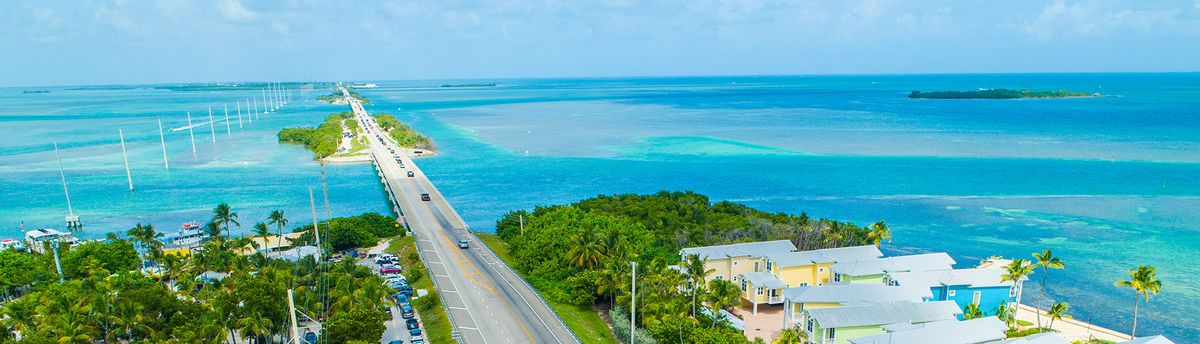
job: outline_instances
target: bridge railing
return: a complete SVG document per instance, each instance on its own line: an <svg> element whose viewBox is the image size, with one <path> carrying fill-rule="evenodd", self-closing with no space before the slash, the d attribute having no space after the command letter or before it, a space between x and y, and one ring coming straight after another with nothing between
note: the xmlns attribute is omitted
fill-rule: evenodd
<svg viewBox="0 0 1200 344"><path fill-rule="evenodd" d="M531 285L504 260L502 259L470 229L465 227L466 232L478 242L495 260L499 262L522 283L532 291L532 292L543 305L553 314L557 321L563 325L576 343L580 343L581 341L560 316L548 303L537 290Z"/></svg>

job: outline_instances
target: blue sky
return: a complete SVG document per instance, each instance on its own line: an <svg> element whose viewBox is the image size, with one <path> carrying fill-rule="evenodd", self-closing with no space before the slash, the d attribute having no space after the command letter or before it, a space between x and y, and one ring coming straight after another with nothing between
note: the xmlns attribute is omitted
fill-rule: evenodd
<svg viewBox="0 0 1200 344"><path fill-rule="evenodd" d="M0 22L0 86L16 86L262 80L328 80L687 75L1177 71L1200 71L1200 0L1157 1L940 1L604 0L486 1L134 0L28 1L7 1Z"/></svg>

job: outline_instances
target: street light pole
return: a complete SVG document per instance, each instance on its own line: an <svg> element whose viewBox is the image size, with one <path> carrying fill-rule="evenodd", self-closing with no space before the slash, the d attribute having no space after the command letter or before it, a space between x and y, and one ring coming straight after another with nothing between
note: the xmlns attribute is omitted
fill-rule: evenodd
<svg viewBox="0 0 1200 344"><path fill-rule="evenodd" d="M631 296L630 323L630 344L634 344L636 328L635 322L636 316L636 274L637 262L631 262L632 267L631 284Z"/></svg>

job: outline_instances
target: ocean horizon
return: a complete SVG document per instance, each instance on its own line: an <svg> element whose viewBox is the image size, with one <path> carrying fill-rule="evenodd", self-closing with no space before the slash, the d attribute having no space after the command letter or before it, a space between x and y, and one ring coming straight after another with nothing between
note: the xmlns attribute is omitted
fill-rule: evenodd
<svg viewBox="0 0 1200 344"><path fill-rule="evenodd" d="M688 190L770 211L849 221L862 225L885 219L894 232L894 240L881 245L887 255L946 251L964 268L992 255L1029 259L1032 252L1053 248L1068 268L1050 272L1047 299L1069 302L1076 319L1128 332L1132 292L1111 285L1139 264L1156 265L1164 292L1142 307L1139 333L1163 333L1180 342L1200 341L1200 267L1189 262L1200 250L1200 147L1200 73L1067 73L1063 74L983 74L639 77L369 81L379 87L360 90L371 113L389 113L435 140L439 155L416 161L474 230L489 231L506 211L573 202L594 195ZM315 102L329 90L305 88L280 112L226 126L223 105L251 99L257 89L182 91L154 88L171 83L136 87L0 87L0 218L0 238L21 238L21 228L61 227L67 211L53 146L58 143L75 213L84 219L83 238L98 238L146 222L169 232L185 221L204 221L215 204L227 201L241 216L240 235L275 209L283 209L296 224L309 221L309 187L321 203L320 167L301 146L277 143L275 135L283 127L313 126L346 107ZM335 216L391 211L371 164L327 164L329 202ZM1096 92L1102 97L1075 99L959 100L907 99L908 91L975 90L981 87ZM189 111L195 123L207 122L211 105L217 125L193 128L197 152L193 153L187 130L164 133L170 168L164 168L157 122L161 118L164 130L186 126ZM117 130L124 132L135 192L128 190ZM495 87L440 87L459 82L497 82ZM1032 303L1039 287L1027 283L1025 302ZM46 89L50 93L24 94L27 89Z"/></svg>

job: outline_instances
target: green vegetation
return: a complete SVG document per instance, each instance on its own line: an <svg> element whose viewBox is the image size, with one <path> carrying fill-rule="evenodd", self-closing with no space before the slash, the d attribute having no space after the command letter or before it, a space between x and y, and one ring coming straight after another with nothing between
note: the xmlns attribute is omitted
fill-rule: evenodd
<svg viewBox="0 0 1200 344"><path fill-rule="evenodd" d="M395 255L404 261L405 278L414 289L428 289L429 294L413 302L413 306L420 316L424 332L430 343L449 343L455 341L452 337L452 329L444 309L441 306L439 296L436 292L430 275L420 258L412 237L407 237L392 240L386 251Z"/></svg>
<svg viewBox="0 0 1200 344"><path fill-rule="evenodd" d="M351 118L353 115L349 112L340 112L327 117L324 123L316 128L303 127L295 128L284 128L277 135L279 142L284 143L297 143L302 144L308 149L314 152L314 157L318 159L330 156L337 152L341 139L342 128L341 124L343 120Z"/></svg>
<svg viewBox="0 0 1200 344"><path fill-rule="evenodd" d="M1035 98L1068 98L1091 97L1098 96L1098 94L1083 92L1075 92L1062 90L1048 91L1016 90L1006 89L986 89L988 90L968 91L936 91L930 92L912 91L907 98L937 99L1012 99Z"/></svg>
<svg viewBox="0 0 1200 344"><path fill-rule="evenodd" d="M340 88L333 88L333 90L330 94L317 97L317 101L333 104L347 104L344 100L344 96ZM352 98L356 99L363 104L367 104L370 103L369 99L361 95L353 88L346 88L347 92Z"/></svg>
<svg viewBox="0 0 1200 344"><path fill-rule="evenodd" d="M547 300L548 303L583 343L588 344L594 343L599 344L613 344L617 343L606 322L602 319L596 309L590 305L580 305L557 302L553 300ZM478 232L476 234L495 254L510 265L513 261L508 251L508 245L494 234Z"/></svg>
<svg viewBox="0 0 1200 344"><path fill-rule="evenodd" d="M494 87L498 84L494 82L485 82L483 83L477 83L455 84L444 84L440 86L443 88L447 88L470 87Z"/></svg>
<svg viewBox="0 0 1200 344"><path fill-rule="evenodd" d="M384 311L391 303L390 290L372 271L349 260L338 262L317 262L310 255L297 262L265 258L261 253L237 255L234 249L250 244L253 238L230 238L225 235L231 225L238 225L238 214L224 203L215 208L201 250L189 255L164 254L160 234L150 225L139 225L129 230L126 237L112 233L104 240L60 248L65 282L59 284L51 254L0 252L0 285L8 298L15 293L21 295L4 304L0 321L0 342L13 342L15 333L20 333L22 343L160 342L173 343L224 343L230 339L258 343L281 342L288 334L287 289L294 289L296 309L310 317L328 319L324 333L337 335L327 339L334 343L344 343L349 340L379 342L384 329ZM366 214L355 218L332 220L334 228L356 225L367 226L390 219L378 214ZM282 227L287 222L279 212L267 221ZM138 260L145 260L154 268L143 272L138 269ZM206 272L219 272L227 275L201 279ZM139 254L135 247L141 247L144 254Z"/></svg>
<svg viewBox="0 0 1200 344"><path fill-rule="evenodd" d="M380 238L404 235L404 230L400 224L396 222L396 218L372 212L350 217L342 217L320 222L324 234L322 238L325 244L329 244L335 252L358 247L372 247L378 244ZM306 232L294 241L308 243L315 241L311 234L312 224L296 228L293 232Z"/></svg>
<svg viewBox="0 0 1200 344"><path fill-rule="evenodd" d="M1143 265L1129 271L1131 279L1126 280L1115 281L1115 286L1132 289L1135 293L1135 302L1133 312L1133 326L1131 332L1131 336L1136 337L1138 314L1138 305L1143 299L1148 303L1151 295L1157 295L1162 290L1162 281L1157 278L1156 271L1153 266Z"/></svg>
<svg viewBox="0 0 1200 344"><path fill-rule="evenodd" d="M418 149L431 150L435 148L432 142L428 137L422 135L410 127L402 123L392 115L385 113L381 113L373 116L376 122L380 127L389 132L391 137L395 140L399 146Z"/></svg>
<svg viewBox="0 0 1200 344"><path fill-rule="evenodd" d="M679 250L684 247L764 240L787 239L806 249L869 244L891 236L881 225L873 230L826 219L811 219L806 214L796 215L764 212L731 202L710 203L706 196L689 192L663 192L651 195L632 195L599 196L568 205L538 207L531 211L509 212L497 222L497 235L503 246L484 236L486 242L503 257L553 305L599 306L606 309L629 303L630 261L638 262L639 291L638 324L660 343L699 342L719 341L731 343L748 342L741 334L723 325L724 321L693 312L694 306L705 307L699 302L707 302L714 310L737 307L739 294L738 287L727 281L715 281L705 286L702 268L689 276L666 266L680 263ZM577 323L571 327L581 337L594 331L589 325ZM679 290L687 280L699 281L696 294Z"/></svg>

